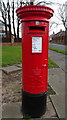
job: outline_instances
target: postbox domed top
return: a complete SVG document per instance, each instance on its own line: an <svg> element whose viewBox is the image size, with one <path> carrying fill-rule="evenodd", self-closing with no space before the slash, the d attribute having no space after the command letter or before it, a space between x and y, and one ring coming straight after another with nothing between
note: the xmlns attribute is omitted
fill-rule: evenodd
<svg viewBox="0 0 67 120"><path fill-rule="evenodd" d="M21 7L16 10L17 16L23 21L37 20L46 21L44 20L48 21L48 19L49 19L53 16L54 10L48 7L37 5L31 5L27 6Z"/></svg>

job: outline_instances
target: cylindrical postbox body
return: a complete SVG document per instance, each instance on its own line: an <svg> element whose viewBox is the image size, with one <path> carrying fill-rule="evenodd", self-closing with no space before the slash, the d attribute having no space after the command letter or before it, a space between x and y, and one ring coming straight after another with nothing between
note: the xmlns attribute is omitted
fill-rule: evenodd
<svg viewBox="0 0 67 120"><path fill-rule="evenodd" d="M16 11L18 16L21 20L22 24L22 69L23 73L22 78L23 76L22 83L22 92L23 90L22 99L22 103L23 113L26 114L30 115L32 117L40 117L46 110L46 95L48 83L47 79L48 77L48 41L49 27L49 23L48 18L49 20L52 16L54 11L50 8L42 6L30 5L32 6L27 6L16 9L18 10Z"/></svg>

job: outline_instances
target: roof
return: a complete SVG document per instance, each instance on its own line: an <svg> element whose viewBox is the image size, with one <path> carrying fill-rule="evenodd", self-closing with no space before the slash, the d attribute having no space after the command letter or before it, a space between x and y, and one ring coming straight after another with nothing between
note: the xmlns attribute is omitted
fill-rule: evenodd
<svg viewBox="0 0 67 120"><path fill-rule="evenodd" d="M61 36L65 36L65 31L59 30L61 31L55 34L50 35L51 38L60 37Z"/></svg>

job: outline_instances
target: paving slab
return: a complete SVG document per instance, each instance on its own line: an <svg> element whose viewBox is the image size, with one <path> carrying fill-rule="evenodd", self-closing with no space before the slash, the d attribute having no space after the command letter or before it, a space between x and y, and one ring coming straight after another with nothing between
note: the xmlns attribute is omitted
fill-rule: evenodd
<svg viewBox="0 0 67 120"><path fill-rule="evenodd" d="M22 68L22 64L16 64L16 66Z"/></svg>
<svg viewBox="0 0 67 120"><path fill-rule="evenodd" d="M65 72L60 68L53 68L49 69L49 70L48 74L49 72L49 77L48 78L49 84L56 93L58 96L58 94L65 95Z"/></svg>
<svg viewBox="0 0 67 120"><path fill-rule="evenodd" d="M35 118L35 119L36 120L58 120L60 119L53 117L55 118ZM34 119L29 119L30 120L34 120ZM66 119L61 119L64 120Z"/></svg>
<svg viewBox="0 0 67 120"><path fill-rule="evenodd" d="M40 118L51 118L56 117L56 114L51 102L48 102L47 105L47 110L46 113Z"/></svg>
<svg viewBox="0 0 67 120"><path fill-rule="evenodd" d="M20 111L21 107L21 103L19 102L15 103L8 103L3 105L2 110L3 110L2 113L2 118L23 118L23 116L21 112Z"/></svg>
<svg viewBox="0 0 67 120"><path fill-rule="evenodd" d="M52 95L54 96L51 95L50 97L53 104L57 113L58 113L59 118L65 118L65 96L63 95Z"/></svg>
<svg viewBox="0 0 67 120"><path fill-rule="evenodd" d="M23 118L23 116L21 112L20 113L21 106L21 102L17 102L19 103L13 103L3 104L3 107L2 118ZM45 114L45 115L42 116L42 118L51 118L56 117L56 114L53 107L51 102L47 102L47 110ZM39 119L41 120L41 118Z"/></svg>
<svg viewBox="0 0 67 120"><path fill-rule="evenodd" d="M0 67L0 70L2 70L2 67Z"/></svg>
<svg viewBox="0 0 67 120"><path fill-rule="evenodd" d="M48 71L49 75L49 84L56 93L56 95L54 95L50 96L52 102L57 113L60 119L61 118L65 118L65 72L60 68L54 68L52 69L53 68L49 69L49 73Z"/></svg>
<svg viewBox="0 0 67 120"><path fill-rule="evenodd" d="M2 117L2 103L0 103L0 120Z"/></svg>
<svg viewBox="0 0 67 120"><path fill-rule="evenodd" d="M0 118L2 118L2 71L0 69Z"/></svg>
<svg viewBox="0 0 67 120"><path fill-rule="evenodd" d="M47 98L47 103L50 102L50 99L48 95Z"/></svg>
<svg viewBox="0 0 67 120"><path fill-rule="evenodd" d="M22 70L21 69L21 68L14 65L13 66L3 67L3 69L2 70L6 73L8 74L14 72Z"/></svg>

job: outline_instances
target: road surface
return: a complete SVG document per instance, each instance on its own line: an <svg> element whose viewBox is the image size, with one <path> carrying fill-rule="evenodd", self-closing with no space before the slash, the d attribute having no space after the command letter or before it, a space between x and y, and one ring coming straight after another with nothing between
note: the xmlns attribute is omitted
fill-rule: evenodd
<svg viewBox="0 0 67 120"><path fill-rule="evenodd" d="M49 47L50 47L62 50L67 51L67 45L63 45L51 43L49 43Z"/></svg>

